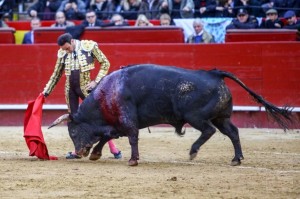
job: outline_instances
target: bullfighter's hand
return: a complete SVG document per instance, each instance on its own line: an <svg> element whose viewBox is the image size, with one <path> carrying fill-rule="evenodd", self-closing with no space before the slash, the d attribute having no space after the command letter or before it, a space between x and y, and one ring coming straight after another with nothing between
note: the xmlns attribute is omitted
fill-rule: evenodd
<svg viewBox="0 0 300 199"><path fill-rule="evenodd" d="M86 90L90 91L91 90L95 87L96 87L97 83L95 81L91 81L88 85L87 83Z"/></svg>
<svg viewBox="0 0 300 199"><path fill-rule="evenodd" d="M49 94L47 93L42 92L42 94L45 98L49 96Z"/></svg>

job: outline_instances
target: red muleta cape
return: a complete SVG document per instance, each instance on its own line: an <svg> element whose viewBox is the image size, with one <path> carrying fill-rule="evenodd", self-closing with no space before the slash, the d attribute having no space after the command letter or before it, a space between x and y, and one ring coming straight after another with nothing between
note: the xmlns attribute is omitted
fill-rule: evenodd
<svg viewBox="0 0 300 199"><path fill-rule="evenodd" d="M27 109L25 113L24 124L24 137L27 145L30 151L29 156L35 156L39 158L39 159L50 160L57 160L57 157L53 156L49 156L46 144L44 140L43 135L41 128L42 118L42 107L45 100L45 99L42 93L36 98L38 99L31 101L28 102L28 106Z"/></svg>

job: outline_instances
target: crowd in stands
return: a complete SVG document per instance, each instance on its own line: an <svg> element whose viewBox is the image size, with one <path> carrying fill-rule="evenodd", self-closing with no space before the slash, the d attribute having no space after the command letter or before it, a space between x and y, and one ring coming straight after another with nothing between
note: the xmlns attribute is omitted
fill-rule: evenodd
<svg viewBox="0 0 300 199"><path fill-rule="evenodd" d="M33 23L42 20L54 20L57 22L50 27L70 27L75 26L79 32L83 27L94 26L104 27L109 26L120 26L128 25L125 20L136 20L135 26L153 26L150 20L160 20L161 26L174 25L174 19L187 19L194 18L193 27L195 31L194 36L189 38L186 42L193 43L211 43L214 39L212 35L204 30L201 18L214 17L228 17L233 18L231 22L225 29L242 29L265 28L277 29L281 28L296 29L300 29L300 22L299 18L300 10L300 1L298 0L0 0L0 12L2 19L0 22L0 27L7 27L5 21L12 19L12 14L16 9L17 4L25 1L29 2L31 1L31 5L26 9L27 14L31 21L32 28L34 28ZM82 20L82 24L78 27L71 21ZM259 25L257 17L264 18Z"/></svg>
<svg viewBox="0 0 300 199"><path fill-rule="evenodd" d="M64 12L68 20L81 20L85 19L85 14L87 10L93 10L97 14L97 18L101 20L111 19L112 15L116 13L121 14L124 19L132 20L136 20L139 14L143 14L146 15L147 19L159 19L161 14L166 13L170 15L172 19L177 18L192 18L215 17L235 17L240 9L242 8L247 10L249 15L257 17L265 17L266 11L273 8L277 10L279 17L284 17L284 13L289 10L293 10L298 18L300 13L300 0L0 0L0 11L1 17L9 15L12 18L12 13L17 11L19 3L31 2L30 6L26 9L28 16L33 17L38 17L42 20L54 20L56 11L60 11Z"/></svg>

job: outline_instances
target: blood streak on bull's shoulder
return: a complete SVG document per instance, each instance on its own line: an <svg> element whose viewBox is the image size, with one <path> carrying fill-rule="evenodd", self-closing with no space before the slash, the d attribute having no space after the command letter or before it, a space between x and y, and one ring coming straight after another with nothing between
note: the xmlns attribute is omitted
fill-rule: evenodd
<svg viewBox="0 0 300 199"><path fill-rule="evenodd" d="M120 113L120 102L118 99L118 92L116 91L120 90L116 87L120 86L118 82L118 79L120 79L120 75L115 73L115 74L104 77L103 79L98 86L96 93L99 97L99 100L101 112L106 122L111 125L115 125L119 123Z"/></svg>

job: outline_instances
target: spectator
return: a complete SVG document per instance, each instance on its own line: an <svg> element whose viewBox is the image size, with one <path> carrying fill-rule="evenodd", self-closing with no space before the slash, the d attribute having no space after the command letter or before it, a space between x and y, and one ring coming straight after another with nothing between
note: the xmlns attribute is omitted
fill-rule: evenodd
<svg viewBox="0 0 300 199"><path fill-rule="evenodd" d="M214 0L208 0L205 5L206 6L200 7L199 11L201 17L233 17L234 15L232 4L232 0L222 0L218 1Z"/></svg>
<svg viewBox="0 0 300 199"><path fill-rule="evenodd" d="M7 16L8 14L8 17L11 21L12 17L12 13L15 5L16 5L15 1L11 0L0 0L0 20L2 17L2 20L5 15Z"/></svg>
<svg viewBox="0 0 300 199"><path fill-rule="evenodd" d="M114 14L111 19L111 23L115 26L129 26L129 25L125 19L124 19L122 15L118 14Z"/></svg>
<svg viewBox="0 0 300 199"><path fill-rule="evenodd" d="M30 31L26 33L25 34L23 39L22 44L34 44L34 29L35 29L41 26L41 24L40 19L36 17L37 18L32 18L30 23L31 27L31 31Z"/></svg>
<svg viewBox="0 0 300 199"><path fill-rule="evenodd" d="M139 14L134 26L153 26L153 25L144 14Z"/></svg>
<svg viewBox="0 0 300 199"><path fill-rule="evenodd" d="M160 25L163 26L170 26L171 24L171 18L169 14L165 13L163 14L161 14L160 19Z"/></svg>
<svg viewBox="0 0 300 199"><path fill-rule="evenodd" d="M5 22L10 22L11 20L10 14L8 13L4 13L4 15L2 17L2 21Z"/></svg>
<svg viewBox="0 0 300 199"><path fill-rule="evenodd" d="M207 1L210 1L208 0L193 0L194 4L194 18L199 18L203 16L200 14L200 8L202 7L206 7Z"/></svg>
<svg viewBox="0 0 300 199"><path fill-rule="evenodd" d="M114 8L115 13L119 13L121 10L121 0L110 0L114 6L115 10Z"/></svg>
<svg viewBox="0 0 300 199"><path fill-rule="evenodd" d="M28 14L31 18L35 18L38 17L42 20L54 20L56 11L58 10L61 4L61 0L39 0L31 6L28 10Z"/></svg>
<svg viewBox="0 0 300 199"><path fill-rule="evenodd" d="M73 39L71 35L66 33L58 37L58 42L57 42L60 47L57 54L57 59L53 73L51 76L42 93L47 98L52 92L56 85L59 81L64 72L66 77L65 90L65 94L66 102L68 106L68 110L71 115L76 114L79 106L79 99L84 100L88 96L89 90L90 92L109 71L110 63L106 57L103 53L99 48L96 42L89 40L79 40ZM114 145L113 141L111 139L109 142L109 146L111 150L116 159L122 158L121 153ZM98 73L95 80L91 80L90 73L95 67L95 61L99 61L101 68ZM67 159L82 158L75 153L69 152L66 157Z"/></svg>
<svg viewBox="0 0 300 199"><path fill-rule="evenodd" d="M0 21L0 28L4 28L9 26L5 23L5 20L4 22L1 18Z"/></svg>
<svg viewBox="0 0 300 199"><path fill-rule="evenodd" d="M237 18L232 19L231 23L225 28L228 29L253 29L258 27L258 22L256 18L252 16L249 16L249 15L246 9L239 9L237 14Z"/></svg>
<svg viewBox="0 0 300 199"><path fill-rule="evenodd" d="M233 5L234 5L232 0L219 0L221 1L217 1L217 3L215 17L234 17L235 15L233 9Z"/></svg>
<svg viewBox="0 0 300 199"><path fill-rule="evenodd" d="M86 9L85 7L85 3L81 0L63 0L60 7L59 7L58 11L63 11L65 14L67 20L81 20L85 18Z"/></svg>
<svg viewBox="0 0 300 199"><path fill-rule="evenodd" d="M199 10L200 14L200 17L214 17L215 15L216 8L217 4L216 0L207 0L205 4L205 6L201 6Z"/></svg>
<svg viewBox="0 0 300 199"><path fill-rule="evenodd" d="M141 0L122 0L120 4L121 8L120 12L124 19L132 20L136 20L137 18L138 12L140 9L141 4Z"/></svg>
<svg viewBox="0 0 300 199"><path fill-rule="evenodd" d="M83 26L86 27L100 27L104 26L104 24L101 20L97 19L97 17L95 11L89 10L86 14L86 18L82 23Z"/></svg>
<svg viewBox="0 0 300 199"><path fill-rule="evenodd" d="M193 0L164 0L164 2L162 4L162 8L161 12L164 13L168 13L171 17L172 21L173 19L184 18L193 18L193 14L194 4Z"/></svg>
<svg viewBox="0 0 300 199"><path fill-rule="evenodd" d="M283 22L278 18L278 14L277 10L273 9L269 9L266 13L266 17L265 20L263 20L260 26L260 28L273 29L279 29L283 27Z"/></svg>
<svg viewBox="0 0 300 199"><path fill-rule="evenodd" d="M115 7L111 0L93 0L91 3L90 10L96 11L95 12L96 14L98 19L103 20L105 20L110 19L115 9Z"/></svg>
<svg viewBox="0 0 300 199"><path fill-rule="evenodd" d="M200 18L196 18L193 22L193 26L195 33L189 36L186 42L187 43L205 43L205 44L209 43L213 43L214 41L214 37L203 28L203 24Z"/></svg>
<svg viewBox="0 0 300 199"><path fill-rule="evenodd" d="M290 10L289 10L284 14L284 18L287 20L287 24L282 28L289 29L296 29L300 30L300 20L298 20L294 11Z"/></svg>
<svg viewBox="0 0 300 199"><path fill-rule="evenodd" d="M64 13L65 12L59 11L57 13L56 11L55 19L56 23L52 24L51 27L67 27L76 25L73 23L75 22L69 21L67 21Z"/></svg>
<svg viewBox="0 0 300 199"><path fill-rule="evenodd" d="M267 13L266 12L270 9L273 8L274 5L274 1L272 0L261 0L261 6L263 10L263 12Z"/></svg>
<svg viewBox="0 0 300 199"><path fill-rule="evenodd" d="M294 11L297 16L299 13L300 4L300 0L273 0L274 4L273 2L273 7L276 8L281 8L279 9L278 10L278 16L283 18L285 13L288 9L293 10L294 7L295 9Z"/></svg>
<svg viewBox="0 0 300 199"><path fill-rule="evenodd" d="M246 9L250 16L263 17L264 15L264 13L262 11L259 0L234 0L234 7L238 9Z"/></svg>
<svg viewBox="0 0 300 199"><path fill-rule="evenodd" d="M161 10L161 6L163 2L163 0L142 0L141 3L140 9L139 10L139 14L144 14L149 19L159 19Z"/></svg>
<svg viewBox="0 0 300 199"><path fill-rule="evenodd" d="M90 7L91 5L91 1L93 0L83 0L83 1L85 4L85 8L87 11Z"/></svg>

